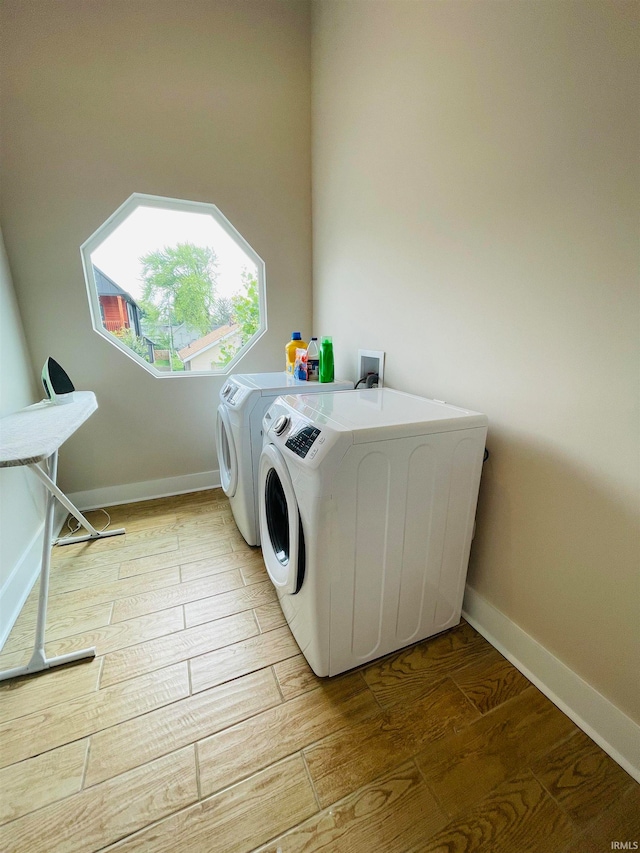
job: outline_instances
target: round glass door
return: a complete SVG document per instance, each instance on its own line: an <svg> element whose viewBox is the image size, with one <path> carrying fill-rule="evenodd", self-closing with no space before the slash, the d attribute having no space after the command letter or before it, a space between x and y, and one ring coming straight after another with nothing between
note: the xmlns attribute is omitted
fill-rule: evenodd
<svg viewBox="0 0 640 853"><path fill-rule="evenodd" d="M238 476L238 468L237 457L229 417L224 405L219 405L216 424L216 445L222 489L228 497L233 497L236 491Z"/></svg>
<svg viewBox="0 0 640 853"><path fill-rule="evenodd" d="M300 566L301 529L297 501L289 473L280 453L273 445L267 445L263 450L260 460L259 475L259 512L260 538L265 565L272 581L277 588L284 592L295 594L300 586L299 568L303 569L304 557Z"/></svg>
<svg viewBox="0 0 640 853"><path fill-rule="evenodd" d="M265 500L266 518L269 536L276 559L284 566L288 565L290 544L289 523L286 500L281 481L275 469L271 468L267 473L265 485Z"/></svg>

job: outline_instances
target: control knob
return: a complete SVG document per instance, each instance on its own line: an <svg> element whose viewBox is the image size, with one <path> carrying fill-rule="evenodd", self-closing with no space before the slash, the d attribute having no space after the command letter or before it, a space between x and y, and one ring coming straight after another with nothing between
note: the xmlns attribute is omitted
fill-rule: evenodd
<svg viewBox="0 0 640 853"><path fill-rule="evenodd" d="M273 427L273 431L276 435L280 436L286 429L289 424L290 420L289 416L285 415L282 415L277 418Z"/></svg>

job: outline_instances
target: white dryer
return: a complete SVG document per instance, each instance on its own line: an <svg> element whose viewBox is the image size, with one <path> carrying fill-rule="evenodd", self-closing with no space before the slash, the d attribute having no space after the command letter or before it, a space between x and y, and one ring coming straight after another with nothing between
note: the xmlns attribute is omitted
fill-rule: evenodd
<svg viewBox="0 0 640 853"><path fill-rule="evenodd" d="M284 396L276 400L263 419L264 442L259 469L259 515L263 556L286 618L300 648L317 676L334 675L459 624L487 431L486 415L384 388L329 395Z"/></svg>
<svg viewBox="0 0 640 853"><path fill-rule="evenodd" d="M312 393L353 389L353 383L345 380L328 383L306 382L295 379L284 371L279 372L256 374L235 374L227 379L220 392L216 429L216 446L222 487L229 500L236 524L248 544L254 546L260 544L257 517L257 472L262 443L262 420L266 411L280 394Z"/></svg>

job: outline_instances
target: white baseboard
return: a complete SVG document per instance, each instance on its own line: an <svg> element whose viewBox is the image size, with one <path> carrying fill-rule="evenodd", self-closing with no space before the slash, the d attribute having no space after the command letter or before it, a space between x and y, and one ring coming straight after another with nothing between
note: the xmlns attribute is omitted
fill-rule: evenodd
<svg viewBox="0 0 640 853"><path fill-rule="evenodd" d="M640 783L640 727L594 688L474 590L467 585L464 598L463 617L593 740L636 780Z"/></svg>
<svg viewBox="0 0 640 853"><path fill-rule="evenodd" d="M81 511L87 511L115 505L131 503L157 498L210 489L220 487L220 478L218 470L206 472L126 484L72 493L67 496Z"/></svg>

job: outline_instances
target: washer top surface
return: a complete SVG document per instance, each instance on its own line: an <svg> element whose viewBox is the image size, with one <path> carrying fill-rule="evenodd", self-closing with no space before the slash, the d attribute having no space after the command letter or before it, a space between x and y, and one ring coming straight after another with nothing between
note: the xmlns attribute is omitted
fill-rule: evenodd
<svg viewBox="0 0 640 853"><path fill-rule="evenodd" d="M255 401L256 397L266 397L273 398L285 394L297 394L302 393L311 394L349 390L353 389L353 382L346 380L337 380L331 383L310 382L296 379L286 372L281 372L250 374L233 374L225 381L220 392L220 401L229 407L242 408L249 399Z"/></svg>
<svg viewBox="0 0 640 853"><path fill-rule="evenodd" d="M480 427L486 427L488 420L486 415L439 401L424 398L387 388L349 391L339 394L288 395L284 398L288 406L309 422L341 432L353 432L353 442L358 443Z"/></svg>
<svg viewBox="0 0 640 853"><path fill-rule="evenodd" d="M332 383L322 383L296 379L285 371L279 372L248 374L232 374L229 378L234 380L237 384L253 389L257 389L275 396L288 393L292 388L303 390L309 393L315 393L317 387L318 392L331 390L337 386L344 389L353 389L353 382L338 380Z"/></svg>
<svg viewBox="0 0 640 853"><path fill-rule="evenodd" d="M250 374L232 374L229 378L238 384L253 390L267 391L273 393L287 393L289 388L301 386L306 386L308 382L296 379L286 372L283 371L279 372L260 373Z"/></svg>

